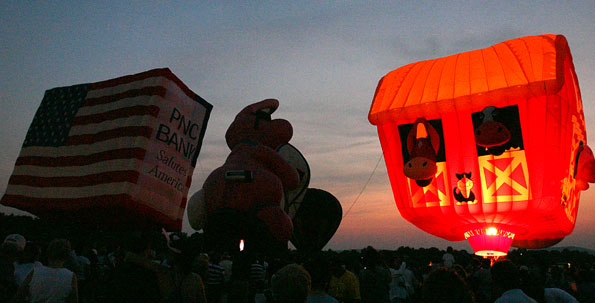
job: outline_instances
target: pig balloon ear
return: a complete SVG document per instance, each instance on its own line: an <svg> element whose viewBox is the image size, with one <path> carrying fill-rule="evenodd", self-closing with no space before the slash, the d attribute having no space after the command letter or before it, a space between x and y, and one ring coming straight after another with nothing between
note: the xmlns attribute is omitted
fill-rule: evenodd
<svg viewBox="0 0 595 303"><path fill-rule="evenodd" d="M575 176L577 187L581 190L585 190L589 188L589 183L595 183L595 158L592 151L589 146L585 145L581 145L578 150L577 155L575 166Z"/></svg>

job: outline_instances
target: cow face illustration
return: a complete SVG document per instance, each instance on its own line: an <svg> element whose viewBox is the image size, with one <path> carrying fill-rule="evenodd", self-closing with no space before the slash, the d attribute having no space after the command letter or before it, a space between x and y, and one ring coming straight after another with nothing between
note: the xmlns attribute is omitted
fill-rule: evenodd
<svg viewBox="0 0 595 303"><path fill-rule="evenodd" d="M518 148L523 149L523 143L521 127L519 119L518 107L517 104L500 108L492 106L485 107L482 111L473 113L472 118L474 129L475 141L477 148L478 156L487 155L500 155L505 151L511 148Z"/></svg>
<svg viewBox="0 0 595 303"><path fill-rule="evenodd" d="M485 108L481 111L482 120L482 124L475 130L475 140L477 145L488 148L502 145L509 141L511 137L511 134L508 128L504 124L500 122L495 120L495 117L498 116L499 111L497 107L490 106Z"/></svg>

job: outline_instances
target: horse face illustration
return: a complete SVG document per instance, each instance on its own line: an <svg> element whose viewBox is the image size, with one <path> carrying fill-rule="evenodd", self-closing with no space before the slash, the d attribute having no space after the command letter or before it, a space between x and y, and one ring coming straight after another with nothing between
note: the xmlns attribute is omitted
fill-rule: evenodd
<svg viewBox="0 0 595 303"><path fill-rule="evenodd" d="M437 170L436 162L438 149L440 144L440 139L437 132L425 118L419 118L414 122L414 126L409 133L407 140L407 148L411 159L404 164L404 174L408 177L415 180L418 185L423 187L430 184Z"/></svg>

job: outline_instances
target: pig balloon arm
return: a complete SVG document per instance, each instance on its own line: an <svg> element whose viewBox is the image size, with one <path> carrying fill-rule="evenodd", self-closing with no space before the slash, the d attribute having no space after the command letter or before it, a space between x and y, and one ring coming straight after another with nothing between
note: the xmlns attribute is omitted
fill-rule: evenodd
<svg viewBox="0 0 595 303"><path fill-rule="evenodd" d="M259 163L278 176L282 183L285 191L291 190L297 187L299 183L299 175L295 167L294 167L277 152L269 147L260 144L253 147L248 151L254 159L258 159Z"/></svg>
<svg viewBox="0 0 595 303"><path fill-rule="evenodd" d="M583 149L580 153L577 165L578 165L576 177L576 183L579 190L585 190L589 188L589 183L595 183L595 159L592 150L585 144Z"/></svg>

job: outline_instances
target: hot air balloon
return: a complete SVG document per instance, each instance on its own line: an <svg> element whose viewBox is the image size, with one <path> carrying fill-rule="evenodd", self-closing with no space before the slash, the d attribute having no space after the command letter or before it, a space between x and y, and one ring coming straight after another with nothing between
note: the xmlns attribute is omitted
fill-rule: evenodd
<svg viewBox="0 0 595 303"><path fill-rule="evenodd" d="M125 230L158 229L164 227L172 232L181 230L189 187L205 133L212 106L191 90L166 67L108 80L51 89L46 91L28 131L5 193L0 203L30 212L38 217L95 229Z"/></svg>
<svg viewBox="0 0 595 303"><path fill-rule="evenodd" d="M245 250L250 251L269 252L273 253L285 250L293 232L293 225L291 219L284 209L285 194L291 192L301 184L298 170L276 149L287 144L293 135L293 129L289 121L282 119L272 119L271 115L280 106L277 99L267 99L247 106L238 113L226 132L225 140L231 150L226 160L222 165L211 172L203 184L202 193L191 199L188 214L189 221L194 228L204 228L206 243L212 244L212 249L230 251L237 248L240 240L244 240Z"/></svg>
<svg viewBox="0 0 595 303"><path fill-rule="evenodd" d="M581 156L581 151L588 151L585 123L579 88L568 43L563 35L539 35L510 40L486 48L406 65L388 73L379 81L367 119L377 128L397 207L404 218L422 230L450 241L467 240L478 256L505 256L511 245L530 248L553 245L572 232L576 219L581 189L586 189L594 170L580 171L593 166L593 154Z"/></svg>
<svg viewBox="0 0 595 303"><path fill-rule="evenodd" d="M308 188L305 192L301 205L292 219L294 227L291 243L301 252L310 253L320 251L329 241L335 233L340 225L342 218L342 208L340 203L336 197L330 193L324 190L313 188Z"/></svg>

